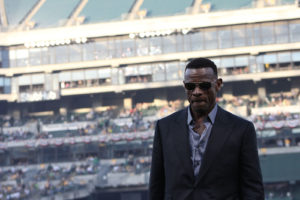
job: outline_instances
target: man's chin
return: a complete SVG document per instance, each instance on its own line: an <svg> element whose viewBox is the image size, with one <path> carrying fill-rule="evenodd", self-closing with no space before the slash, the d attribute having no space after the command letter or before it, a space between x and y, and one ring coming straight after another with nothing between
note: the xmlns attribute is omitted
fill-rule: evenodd
<svg viewBox="0 0 300 200"><path fill-rule="evenodd" d="M192 104L191 109L194 110L192 111L200 114L204 114L208 112L208 107L207 106L193 105Z"/></svg>

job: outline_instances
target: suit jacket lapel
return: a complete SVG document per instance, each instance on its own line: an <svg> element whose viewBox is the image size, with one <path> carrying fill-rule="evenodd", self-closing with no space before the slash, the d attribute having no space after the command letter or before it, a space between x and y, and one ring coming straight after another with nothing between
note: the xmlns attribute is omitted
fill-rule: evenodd
<svg viewBox="0 0 300 200"><path fill-rule="evenodd" d="M174 134L174 140L175 146L174 147L180 160L182 161L182 164L185 169L185 170L194 181L194 177L195 179L193 172L193 166L191 158L191 154L190 147L188 130L187 121L187 108L181 111L179 115L175 121L175 125L171 127L171 130Z"/></svg>
<svg viewBox="0 0 300 200"><path fill-rule="evenodd" d="M216 118L211 131L210 137L207 144L205 152L203 157L201 166L198 177L197 176L196 184L198 184L200 180L204 175L208 169L211 165L215 158L218 154L223 146L224 142L225 143L226 139L230 134L231 130L230 129L230 123L227 122L226 115L225 111L222 108L218 107Z"/></svg>

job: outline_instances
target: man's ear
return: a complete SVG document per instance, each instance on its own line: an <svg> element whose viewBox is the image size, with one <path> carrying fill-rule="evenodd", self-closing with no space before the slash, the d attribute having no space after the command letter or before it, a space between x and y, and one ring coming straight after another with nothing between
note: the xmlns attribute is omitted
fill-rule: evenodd
<svg viewBox="0 0 300 200"><path fill-rule="evenodd" d="M220 77L218 80L217 78L216 84L217 88L216 86L217 90L217 91L221 90L223 83L223 81Z"/></svg>

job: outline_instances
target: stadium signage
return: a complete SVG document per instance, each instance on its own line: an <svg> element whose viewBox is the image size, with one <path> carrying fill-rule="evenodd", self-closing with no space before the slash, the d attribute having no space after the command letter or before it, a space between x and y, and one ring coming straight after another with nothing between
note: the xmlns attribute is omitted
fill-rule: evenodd
<svg viewBox="0 0 300 200"><path fill-rule="evenodd" d="M54 100L59 99L59 96L57 91L35 91L37 92L25 93L20 93L19 96L18 102L32 102L37 101Z"/></svg>

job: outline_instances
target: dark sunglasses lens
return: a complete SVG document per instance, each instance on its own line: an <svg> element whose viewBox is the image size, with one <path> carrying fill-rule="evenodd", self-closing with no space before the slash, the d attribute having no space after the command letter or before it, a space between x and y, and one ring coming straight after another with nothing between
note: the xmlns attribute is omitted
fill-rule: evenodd
<svg viewBox="0 0 300 200"><path fill-rule="evenodd" d="M185 88L188 90L194 90L196 87L196 85L199 85L199 88L202 90L207 90L211 88L211 83L209 82L203 82L198 84L196 83L185 83Z"/></svg>
<svg viewBox="0 0 300 200"><path fill-rule="evenodd" d="M185 83L185 88L188 90L194 90L196 86L195 83Z"/></svg>
<svg viewBox="0 0 300 200"><path fill-rule="evenodd" d="M211 83L209 82L201 82L203 83L199 83L199 87L203 90L207 90L211 88Z"/></svg>

